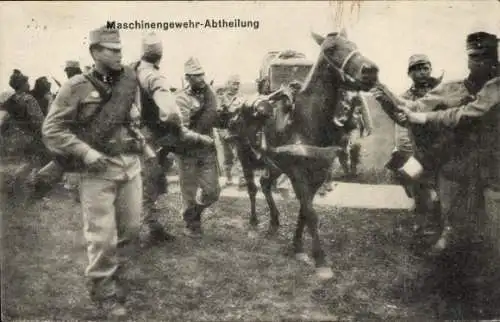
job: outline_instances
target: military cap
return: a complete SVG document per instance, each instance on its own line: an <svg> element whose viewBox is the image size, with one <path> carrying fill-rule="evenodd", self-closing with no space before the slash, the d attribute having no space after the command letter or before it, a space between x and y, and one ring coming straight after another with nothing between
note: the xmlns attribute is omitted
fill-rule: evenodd
<svg viewBox="0 0 500 322"><path fill-rule="evenodd" d="M497 52L498 44L499 40L496 35L480 31L482 32L475 32L468 35L466 39L466 46L468 54L473 53Z"/></svg>
<svg viewBox="0 0 500 322"><path fill-rule="evenodd" d="M162 43L156 33L152 32L148 32L143 36L142 43L142 54L145 55L162 55L163 49Z"/></svg>
<svg viewBox="0 0 500 322"><path fill-rule="evenodd" d="M74 61L70 60L68 61L66 61L65 66L65 70L71 68L80 69L80 65L78 61Z"/></svg>
<svg viewBox="0 0 500 322"><path fill-rule="evenodd" d="M113 49L122 49L121 42L119 32L117 29L111 29L104 26L99 28L92 30L89 35L89 45L99 45L106 48Z"/></svg>
<svg viewBox="0 0 500 322"><path fill-rule="evenodd" d="M204 71L200 63L197 58L191 57L185 62L184 66L184 70L186 75L197 75L204 74Z"/></svg>
<svg viewBox="0 0 500 322"><path fill-rule="evenodd" d="M408 66L408 71L415 66L421 64L431 64L430 60L427 55L421 54L415 54L411 56L410 55Z"/></svg>

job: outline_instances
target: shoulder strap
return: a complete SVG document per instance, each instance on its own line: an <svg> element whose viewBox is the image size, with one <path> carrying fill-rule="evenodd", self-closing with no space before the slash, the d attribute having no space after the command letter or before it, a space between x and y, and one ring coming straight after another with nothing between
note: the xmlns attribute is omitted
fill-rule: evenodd
<svg viewBox="0 0 500 322"><path fill-rule="evenodd" d="M126 119L129 108L135 99L136 94L137 82L135 73L130 67L125 67L123 73L118 81L112 88L108 87L103 83L97 80L93 77L87 78L102 96L103 100L90 119L92 119L87 130L88 142L96 143L98 145L105 143L118 125L123 123Z"/></svg>

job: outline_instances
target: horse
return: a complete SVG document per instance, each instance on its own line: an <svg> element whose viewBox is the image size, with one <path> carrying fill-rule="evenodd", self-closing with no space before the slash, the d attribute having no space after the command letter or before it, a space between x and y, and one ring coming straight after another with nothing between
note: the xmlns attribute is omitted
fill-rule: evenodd
<svg viewBox="0 0 500 322"><path fill-rule="evenodd" d="M267 234L274 237L280 227L279 212L271 192L273 184L283 172L290 180L300 205L297 224L293 241L293 249L297 260L311 262L303 247L303 232L306 226L312 238L312 255L315 263L317 276L321 279L328 279L333 276L333 272L326 262L325 254L322 248L318 231L318 217L313 205L313 200L319 188L325 180L332 161L341 148L338 141L342 136L343 129L335 125L334 119L338 117L337 104L340 98L339 90L341 87L359 91L368 91L378 82L378 66L358 52L357 45L347 39L347 33L343 30L339 33L330 33L325 37L312 33L313 39L320 45L321 51L318 59L308 75L301 89L295 94L293 108L288 113L270 103L269 97L259 98L241 108L231 129L236 138L236 150L241 163L251 205L249 223L252 230L256 229L259 222L256 212L256 201L257 187L254 181L254 171L261 168L266 169L266 174L260 178L260 185L270 210L270 219ZM256 133L262 133L260 140L256 138ZM289 122L283 122L288 117Z"/></svg>

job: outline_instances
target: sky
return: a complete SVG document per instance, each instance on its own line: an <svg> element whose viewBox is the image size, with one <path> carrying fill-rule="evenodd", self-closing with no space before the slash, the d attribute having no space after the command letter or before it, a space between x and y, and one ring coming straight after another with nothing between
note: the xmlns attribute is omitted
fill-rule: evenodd
<svg viewBox="0 0 500 322"><path fill-rule="evenodd" d="M29 77L32 85L37 76L50 75L61 81L65 80L63 69L66 60L79 60L82 65L90 65L91 61L86 41L90 30L100 27L108 21L126 22L143 21L162 22L215 19L259 21L259 28L214 28L121 30L124 62L131 62L140 58L142 33L154 30L163 41L164 55L160 67L172 86L181 86L184 62L191 56L197 56L206 72L207 79L221 85L230 74L239 74L243 82L254 82L258 75L259 68L266 51L292 49L302 52L312 60L317 60L319 47L310 36L311 31L324 35L345 28L350 39L356 43L363 54L380 67L380 79L392 89L401 92L411 84L406 74L409 55L423 52L432 59L435 76L445 71L445 81L466 76L465 36L470 32L482 30L500 35L500 0L485 1L364 1L348 2L330 1L300 2L268 1L230 2L104 2L0 2L0 90L7 90L9 76L14 68L19 68Z"/></svg>

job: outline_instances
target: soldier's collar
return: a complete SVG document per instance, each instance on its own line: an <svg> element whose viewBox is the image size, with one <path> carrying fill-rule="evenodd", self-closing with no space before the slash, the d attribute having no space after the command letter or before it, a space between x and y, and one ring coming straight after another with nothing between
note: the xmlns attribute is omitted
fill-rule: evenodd
<svg viewBox="0 0 500 322"><path fill-rule="evenodd" d="M188 87L188 91L190 94L197 95L203 94L205 92L206 88L194 89L190 86Z"/></svg>
<svg viewBox="0 0 500 322"><path fill-rule="evenodd" d="M410 89L410 91L415 92L415 91L428 90L432 89L432 85L427 82L417 85L414 82L412 85Z"/></svg>
<svg viewBox="0 0 500 322"><path fill-rule="evenodd" d="M118 81L124 69L123 68L119 71L114 72L110 72L108 75L104 75L98 71L94 68L91 72L91 75L103 82L109 84L113 84Z"/></svg>
<svg viewBox="0 0 500 322"><path fill-rule="evenodd" d="M151 63L142 59L141 62L143 64L146 66L151 67L158 70L160 69L158 65L158 63Z"/></svg>

